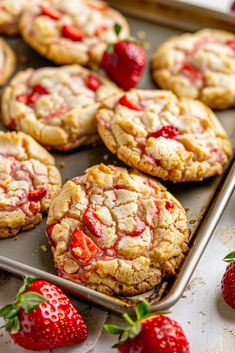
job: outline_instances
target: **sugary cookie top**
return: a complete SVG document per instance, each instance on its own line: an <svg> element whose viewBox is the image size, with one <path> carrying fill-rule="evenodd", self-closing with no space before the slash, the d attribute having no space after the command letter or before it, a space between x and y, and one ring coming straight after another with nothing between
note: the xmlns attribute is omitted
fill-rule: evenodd
<svg viewBox="0 0 235 353"><path fill-rule="evenodd" d="M0 38L0 73L1 71L0 80L0 86L4 85L15 69L16 65L16 55L6 41L2 38Z"/></svg>
<svg viewBox="0 0 235 353"><path fill-rule="evenodd" d="M61 180L59 172L54 166L54 159L46 150L39 145L30 137L22 133L9 133L0 132L0 227L11 227L17 219L20 223L22 218L18 215L22 213L28 218L33 217L40 212L48 210L51 199L53 195L59 188L61 184Z"/></svg>
<svg viewBox="0 0 235 353"><path fill-rule="evenodd" d="M17 32L18 30L18 20L21 13L27 4L35 2L35 0L0 0L0 32L6 33L9 34L13 34Z"/></svg>
<svg viewBox="0 0 235 353"><path fill-rule="evenodd" d="M37 6L31 6L24 14L20 25L22 33L25 38L31 45L56 62L62 64L74 63L87 64L91 63L95 64L99 63L106 48L108 43L117 41L117 37L114 30L114 24L119 23L122 27L120 38L126 38L129 33L128 24L122 15L109 7L107 3L103 1L83 0L75 0L71 1L65 0L54 0L50 1L43 1Z"/></svg>
<svg viewBox="0 0 235 353"><path fill-rule="evenodd" d="M187 240L187 221L185 211L178 201L157 181L135 171L110 165L106 166L102 164L88 169L85 175L73 179L65 184L61 192L52 202L49 212L47 234L53 249L60 275L65 276L71 275L70 279L91 284L94 274L101 276L100 280L105 286L105 278L111 276L112 272L116 270L117 282L123 281L126 285L131 282L130 276L136 277L142 271L145 279L151 277L151 269L158 268L168 260L179 254L182 243ZM122 280L118 279L118 266L127 270ZM138 263L143 265L143 268L137 266ZM112 275L114 281L116 276ZM134 284L132 289L134 293Z"/></svg>
<svg viewBox="0 0 235 353"><path fill-rule="evenodd" d="M130 165L154 175L175 181L181 181L202 179L205 175L198 175L198 170L204 171L199 165L205 163L209 172L210 168L217 166L221 169L221 165L226 163L231 152L231 146L223 128L211 110L199 101L187 99L179 99L172 93L168 91L133 90L123 95L119 95L114 98L105 100L97 114L98 129L103 140L109 149L125 162Z"/></svg>
<svg viewBox="0 0 235 353"><path fill-rule="evenodd" d="M41 143L45 145L66 150L71 148L71 146L81 143L96 134L95 114L102 100L118 90L116 86L109 81L96 74L77 65L57 68L44 68L36 70L31 69L18 73L6 89L3 95L2 105L3 113L3 122L8 126L14 129L23 131L31 135Z"/></svg>
<svg viewBox="0 0 235 353"><path fill-rule="evenodd" d="M231 106L235 106L235 35L228 32L210 29L206 29L193 34L185 34L171 38L160 46L156 51L152 58L153 76L160 87L171 90L179 96L183 96L193 98L198 98L213 108L219 108L223 109Z"/></svg>

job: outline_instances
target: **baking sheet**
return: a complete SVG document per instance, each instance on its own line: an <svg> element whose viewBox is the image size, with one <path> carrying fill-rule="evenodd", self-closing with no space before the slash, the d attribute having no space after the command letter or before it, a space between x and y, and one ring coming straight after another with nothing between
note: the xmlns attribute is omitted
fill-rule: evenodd
<svg viewBox="0 0 235 353"><path fill-rule="evenodd" d="M48 279L53 280L73 293L112 310L122 312L127 307L132 308L135 300L140 297L115 299L81 286L50 275L56 275L51 252L45 236L46 220L44 217L43 222L30 231L22 232L19 237L0 241L0 267L11 271L17 274L31 273ZM162 182L182 203L187 210L191 237L193 240L192 245L200 236L201 232L196 231L215 194L223 177L213 177L202 182L194 183L175 184ZM89 147L76 150L66 154L58 153L52 153L56 159L56 163L62 174L63 178L63 182L76 176L82 175L85 169L97 163L115 163L122 165L101 143L96 147ZM170 36L180 34L182 31L161 25L134 18L128 17L128 21L133 35L144 35L138 32L144 31L145 35L144 41L148 51L149 58L156 47ZM27 62L19 65L19 70L29 67L53 66L53 64L40 56L31 49L19 38L8 39L8 41L16 51L20 62ZM148 298L153 306L157 308L156 304L162 295L164 301L164 295L172 295L171 305L177 300L179 296L174 289L175 279L171 279L169 283L166 282L146 294L140 296ZM222 112L218 112L217 115L228 133L234 145L235 139L234 133L235 127L235 109ZM149 64L139 87L146 89L157 88L151 79ZM194 255L194 266L199 257L199 253ZM231 193L232 188L230 179L229 184L229 190L225 191ZM181 272L179 270L178 278L180 280ZM164 291L167 284L168 290ZM214 216L217 217L218 211ZM4 129L1 125L0 129ZM64 168L60 167L64 164Z"/></svg>

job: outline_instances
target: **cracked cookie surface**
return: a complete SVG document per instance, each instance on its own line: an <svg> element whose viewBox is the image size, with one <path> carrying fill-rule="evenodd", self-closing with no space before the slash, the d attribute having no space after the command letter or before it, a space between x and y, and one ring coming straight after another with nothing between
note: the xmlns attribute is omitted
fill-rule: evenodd
<svg viewBox="0 0 235 353"><path fill-rule="evenodd" d="M114 24L119 23L122 27L120 35L120 39L126 38L129 34L129 27L124 17L118 12L110 8L107 3L102 1L82 0L75 0L71 1L65 0L52 0L50 1L44 1L37 6L30 6L24 13L20 22L20 30L24 40L42 55L58 64L79 64L91 66L98 66L107 47L107 43L117 42L117 37L114 30Z"/></svg>
<svg viewBox="0 0 235 353"><path fill-rule="evenodd" d="M214 109L224 109L235 106L235 35L231 33L219 30L209 29L205 29L193 34L189 33L173 37L168 40L157 49L152 59L153 78L159 86L164 89L169 89L175 93L179 97L186 97L199 99L209 106Z"/></svg>
<svg viewBox="0 0 235 353"><path fill-rule="evenodd" d="M4 91L2 101L2 120L5 125L12 129L22 131L30 135L47 148L65 151L70 150L79 146L91 144L98 139L95 115L101 101L120 90L108 80L78 65L71 65L58 68L54 68L28 69L17 74Z"/></svg>
<svg viewBox="0 0 235 353"><path fill-rule="evenodd" d="M171 91L145 90L132 90L125 94L120 94L104 101L97 113L98 129L100 136L111 152L117 155L120 160L133 167L152 175L175 182L192 181L200 180L223 172L223 168L232 152L231 145L222 126L214 114L209 108L199 101L186 98L177 98Z"/></svg>
<svg viewBox="0 0 235 353"><path fill-rule="evenodd" d="M52 201L49 212L47 234L54 256L55 263L60 276L107 294L128 295L139 294L151 289L167 275L172 275L180 264L187 250L188 232L186 212L178 201L167 191L165 187L155 180L134 170L128 171L127 169L109 165L100 164L92 167L87 170L85 175L75 178L65 184L62 190Z"/></svg>
<svg viewBox="0 0 235 353"><path fill-rule="evenodd" d="M8 44L3 38L0 38L0 70L1 74L0 79L0 86L3 86L10 77L14 71L16 67L16 56L14 52Z"/></svg>
<svg viewBox="0 0 235 353"><path fill-rule="evenodd" d="M61 177L59 172L55 166L54 158L48 152L29 136L23 133L9 132L4 132L0 131L0 239L17 235L20 230L27 230L32 228L41 221L43 213L48 211L51 200L55 193L58 192L61 186Z"/></svg>

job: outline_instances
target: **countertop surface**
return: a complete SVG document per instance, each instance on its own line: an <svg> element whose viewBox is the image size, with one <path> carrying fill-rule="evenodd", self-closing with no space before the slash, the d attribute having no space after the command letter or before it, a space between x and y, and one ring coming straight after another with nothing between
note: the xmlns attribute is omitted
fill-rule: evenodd
<svg viewBox="0 0 235 353"><path fill-rule="evenodd" d="M182 298L171 310L170 316L178 321L182 326L190 342L191 349L191 353L234 353L235 341L235 311L231 309L226 305L221 296L220 285L221 279L227 265L222 261L225 255L230 251L235 249L235 193L226 208L217 228L212 237ZM61 353L111 353L116 351L110 347L114 344L116 338L102 331L103 322L121 323L122 320L101 310L91 308L87 305L76 302L73 302L84 315L88 324L90 333L89 340L81 346L57 350L52 352ZM20 281L4 273L0 269L0 307L13 300L16 289ZM0 353L24 353L29 352L14 345L7 334L1 329L0 336ZM210 0L191 0L190 2L202 5L223 11L227 11L231 2L230 0L222 0L218 1Z"/></svg>

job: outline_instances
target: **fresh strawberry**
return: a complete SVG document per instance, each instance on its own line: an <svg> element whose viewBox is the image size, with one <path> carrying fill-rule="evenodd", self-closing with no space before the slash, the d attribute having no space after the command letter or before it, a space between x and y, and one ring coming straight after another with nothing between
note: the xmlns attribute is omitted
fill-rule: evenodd
<svg viewBox="0 0 235 353"><path fill-rule="evenodd" d="M189 64L188 63L184 63L181 69L182 71L186 73L192 82L197 81L202 81L204 80L203 76L200 71L199 71L195 68Z"/></svg>
<svg viewBox="0 0 235 353"><path fill-rule="evenodd" d="M96 215L95 214L91 206L89 205L86 210L84 214L83 219L84 222L87 227L91 232L93 234L97 237L102 237L102 225L100 221Z"/></svg>
<svg viewBox="0 0 235 353"><path fill-rule="evenodd" d="M114 44L109 46L104 53L101 64L102 67L110 78L126 91L136 86L139 82L142 76L146 63L146 54L145 50L141 44L137 42L133 37L125 40L120 40ZM120 33L121 29L121 25L115 24L115 31L118 37Z"/></svg>
<svg viewBox="0 0 235 353"><path fill-rule="evenodd" d="M62 36L73 41L81 41L84 37L84 33L77 27L72 25L67 24L62 27Z"/></svg>
<svg viewBox="0 0 235 353"><path fill-rule="evenodd" d="M40 6L41 12L41 14L45 16L47 16L54 20L57 20L61 18L62 16L62 14L58 11L55 9L47 7L43 5Z"/></svg>
<svg viewBox="0 0 235 353"><path fill-rule="evenodd" d="M40 188L42 189L39 189L32 191L28 193L28 199L29 201L33 201L35 202L39 201L47 194L47 190L44 188Z"/></svg>
<svg viewBox="0 0 235 353"><path fill-rule="evenodd" d="M85 234L82 230L78 229L76 229L73 233L71 237L70 244L70 248L75 259L77 259L82 265L86 265L87 264L99 253L99 249L93 241L87 236Z"/></svg>
<svg viewBox="0 0 235 353"><path fill-rule="evenodd" d="M235 49L235 40L230 40L226 42L226 45L230 46L234 51Z"/></svg>
<svg viewBox="0 0 235 353"><path fill-rule="evenodd" d="M119 100L119 104L128 108L129 109L139 111L141 111L141 108L137 105L128 99L126 95L125 95Z"/></svg>
<svg viewBox="0 0 235 353"><path fill-rule="evenodd" d="M133 229L129 234L131 236L138 236L142 234L144 232L145 228L145 223L141 221L137 216L135 220L135 225Z"/></svg>
<svg viewBox="0 0 235 353"><path fill-rule="evenodd" d="M223 276L221 284L222 294L224 299L226 303L232 307L234 310L235 308L235 250L228 255L226 256L224 260L225 262L229 263Z"/></svg>
<svg viewBox="0 0 235 353"><path fill-rule="evenodd" d="M120 353L190 353L189 343L180 325L175 321L163 315L153 314L151 316L151 307L147 302L143 301L136 304L136 311L137 321L133 321L128 314L124 314L124 318L130 325L130 327L125 329L114 325L104 325L105 330L113 334L119 334L119 340L117 345L115 345L118 349Z"/></svg>
<svg viewBox="0 0 235 353"><path fill-rule="evenodd" d="M101 85L101 81L93 74L89 74L86 79L86 86L91 90L96 91Z"/></svg>
<svg viewBox="0 0 235 353"><path fill-rule="evenodd" d="M7 305L0 310L0 315L4 317L6 323L5 327L11 336L15 343L27 349L36 351L49 350L65 346L69 346L83 342L87 337L87 328L82 318L69 299L57 286L44 280L38 280L34 278L26 277L23 285L19 290L17 294L15 303Z"/></svg>
<svg viewBox="0 0 235 353"><path fill-rule="evenodd" d="M179 129L176 127L172 125L167 125L165 126L164 126L160 129L154 132L149 133L148 137L152 137L157 138L162 137L172 139L178 136L179 134Z"/></svg>

